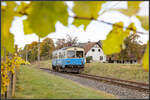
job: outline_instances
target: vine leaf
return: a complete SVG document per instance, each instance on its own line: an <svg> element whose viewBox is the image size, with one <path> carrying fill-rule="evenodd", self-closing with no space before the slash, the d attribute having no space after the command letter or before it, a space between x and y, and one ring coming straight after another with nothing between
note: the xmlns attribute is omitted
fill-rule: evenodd
<svg viewBox="0 0 150 100"><path fill-rule="evenodd" d="M75 16L81 17L98 19L96 18L99 16L98 13L100 11L102 4L106 2L107 1L88 1L84 2L86 1L83 2L79 1L75 1L74 4L75 4L73 8L73 12L77 15ZM84 25L84 29L86 29L87 25L91 22L88 20L82 19L78 19L76 18L73 23L74 25L78 27L79 26L83 24Z"/></svg>
<svg viewBox="0 0 150 100"><path fill-rule="evenodd" d="M17 7L16 12L16 16L23 17L21 16L26 15L31 14L31 10L30 3L21 2L21 4Z"/></svg>
<svg viewBox="0 0 150 100"><path fill-rule="evenodd" d="M139 5L140 5L141 2L144 2L142 1L129 1L127 2L128 8L129 9L113 9L111 10L115 10L119 11L124 14L128 16L132 16L137 14L140 9Z"/></svg>
<svg viewBox="0 0 150 100"><path fill-rule="evenodd" d="M123 45L124 39L128 36L129 36L131 30L127 29L124 31L123 28L119 28L115 25L123 26L123 22L117 22L119 23L116 23L113 25L113 29L112 30L107 36L106 40L102 41L103 50L106 55L115 54L113 53L118 53L122 50L120 49L125 49L125 47ZM136 30L134 24L135 23L131 23L128 27L128 28L132 28L132 29Z"/></svg>
<svg viewBox="0 0 150 100"><path fill-rule="evenodd" d="M84 29L85 31L88 25L91 21L89 20L79 19L75 19L73 23L76 27L78 27L83 24L84 25Z"/></svg>
<svg viewBox="0 0 150 100"><path fill-rule="evenodd" d="M140 21L142 26L144 29L149 30L149 16L136 16Z"/></svg>
<svg viewBox="0 0 150 100"><path fill-rule="evenodd" d="M149 42L148 40L146 50L143 57L142 61L142 65L145 70L148 71L149 71Z"/></svg>
<svg viewBox="0 0 150 100"><path fill-rule="evenodd" d="M44 37L48 35L50 33L55 31L55 25L57 21L59 21L66 26L68 25L68 17L67 6L64 2L58 1L60 2L54 1L56 2L46 1L41 1L37 2L31 2L31 13L29 14L27 19L23 21L24 27L24 31L25 33L23 34L28 34L35 33L40 37Z"/></svg>
<svg viewBox="0 0 150 100"><path fill-rule="evenodd" d="M29 24L27 20L23 20L24 27L23 25L24 29L24 34L32 34L33 32L31 28L29 28Z"/></svg>
<svg viewBox="0 0 150 100"><path fill-rule="evenodd" d="M10 30L11 24L13 20L15 15L14 8L16 7L16 3L11 1L7 2L6 1L6 6L4 7L3 5L2 10L2 14L1 18L2 24L2 29L1 33L2 31L1 36L2 36L1 41L2 43L1 48L5 47L7 52L13 53L14 51L14 38L13 34L10 33ZM1 51L3 57L4 53L2 50L2 53Z"/></svg>

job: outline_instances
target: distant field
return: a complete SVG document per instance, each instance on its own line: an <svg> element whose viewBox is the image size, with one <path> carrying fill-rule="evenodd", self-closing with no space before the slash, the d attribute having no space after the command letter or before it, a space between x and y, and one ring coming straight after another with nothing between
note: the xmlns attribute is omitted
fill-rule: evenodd
<svg viewBox="0 0 150 100"><path fill-rule="evenodd" d="M86 63L85 65L85 69L83 73L91 74L96 75L105 76L117 78L128 80L130 80L142 82L149 82L149 72L145 72L143 68L140 64L118 64L106 63L102 63L95 62L91 63ZM45 61L41 61L40 63L40 67L45 68L52 68L51 65L51 60L47 60ZM31 66L36 67L39 65L38 63Z"/></svg>
<svg viewBox="0 0 150 100"><path fill-rule="evenodd" d="M38 67L40 65L40 68L48 68L52 69L52 67L51 60L47 60L43 61L40 61L40 64L38 63L34 63L29 66L33 67Z"/></svg>
<svg viewBox="0 0 150 100"><path fill-rule="evenodd" d="M88 99L92 98L95 99L97 98L102 99L115 99L116 97L110 94L100 91L81 85L70 80L65 79L58 76L53 75L42 71L38 69L32 67L30 67L35 65L33 65L22 65L20 68L20 73L19 73L17 82L16 87L15 99L85 99L83 98ZM46 65L50 61L45 61Z"/></svg>
<svg viewBox="0 0 150 100"><path fill-rule="evenodd" d="M96 75L105 76L117 78L123 79L136 81L143 82L149 82L149 72L145 72L143 68L140 64L119 64L103 63L94 62L92 63L86 63L84 72L82 73L86 73Z"/></svg>

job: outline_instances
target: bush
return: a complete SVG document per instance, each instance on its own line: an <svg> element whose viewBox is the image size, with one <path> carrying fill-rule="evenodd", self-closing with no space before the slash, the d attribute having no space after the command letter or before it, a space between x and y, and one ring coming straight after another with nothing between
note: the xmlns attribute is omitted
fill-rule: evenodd
<svg viewBox="0 0 150 100"><path fill-rule="evenodd" d="M22 65L30 65L30 62L28 61L26 61L21 64Z"/></svg>
<svg viewBox="0 0 150 100"><path fill-rule="evenodd" d="M89 56L87 57L86 58L86 62L89 63L91 63L89 62L93 59L91 58L93 57Z"/></svg>

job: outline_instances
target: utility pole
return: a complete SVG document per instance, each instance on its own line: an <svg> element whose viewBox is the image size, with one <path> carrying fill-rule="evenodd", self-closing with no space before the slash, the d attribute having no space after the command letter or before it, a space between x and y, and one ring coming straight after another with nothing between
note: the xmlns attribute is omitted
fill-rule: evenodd
<svg viewBox="0 0 150 100"><path fill-rule="evenodd" d="M38 45L38 57L39 69L40 67L40 38L39 36Z"/></svg>
<svg viewBox="0 0 150 100"><path fill-rule="evenodd" d="M26 63L28 60L28 55L27 48L29 47L26 47Z"/></svg>

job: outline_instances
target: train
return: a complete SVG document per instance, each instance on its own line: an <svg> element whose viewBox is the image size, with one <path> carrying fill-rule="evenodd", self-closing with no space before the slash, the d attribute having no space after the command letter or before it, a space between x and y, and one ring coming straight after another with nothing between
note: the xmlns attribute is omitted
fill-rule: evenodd
<svg viewBox="0 0 150 100"><path fill-rule="evenodd" d="M58 50L56 50L52 52L52 68L54 71L63 72L71 72L80 73L84 70L85 60L85 52L83 48L77 47L65 47L63 48L62 48Z"/></svg>

